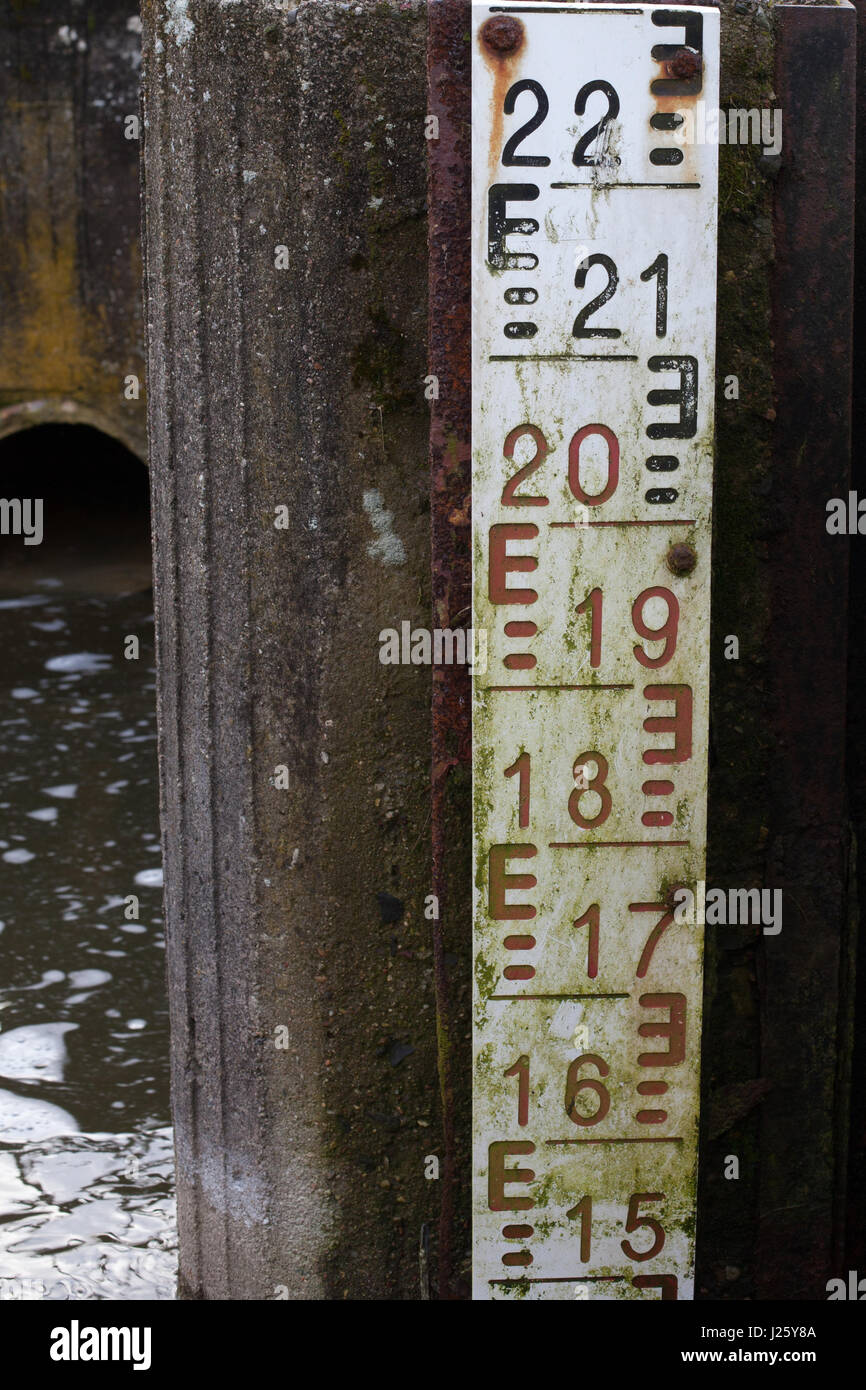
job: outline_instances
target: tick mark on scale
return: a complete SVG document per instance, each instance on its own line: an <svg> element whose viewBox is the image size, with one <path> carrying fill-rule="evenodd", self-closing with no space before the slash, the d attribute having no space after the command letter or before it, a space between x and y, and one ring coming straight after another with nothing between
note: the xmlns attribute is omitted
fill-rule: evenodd
<svg viewBox="0 0 866 1390"><path fill-rule="evenodd" d="M544 1140L544 1144L548 1146L567 1146L580 1144L591 1145L664 1143L683 1144L682 1136L640 1136L632 1137L589 1139L573 1138Z"/></svg>
<svg viewBox="0 0 866 1390"><path fill-rule="evenodd" d="M561 849L580 849L613 848L689 846L689 841L655 839L648 841L616 842L589 841L583 842L551 842L547 847Z"/></svg>

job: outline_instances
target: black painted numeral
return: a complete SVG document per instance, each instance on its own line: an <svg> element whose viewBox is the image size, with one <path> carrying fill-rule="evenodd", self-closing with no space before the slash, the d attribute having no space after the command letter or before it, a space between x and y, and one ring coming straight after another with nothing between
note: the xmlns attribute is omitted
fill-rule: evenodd
<svg viewBox="0 0 866 1390"><path fill-rule="evenodd" d="M503 166L523 166L544 167L550 164L549 157L542 155L519 155L515 153L520 144L544 122L549 110L549 102L546 92L540 83L533 79L524 79L511 86L504 99L504 111L507 116L514 113L517 97L524 92L531 92L535 98L537 105L536 113L510 137L503 150L502 161Z"/></svg>
<svg viewBox="0 0 866 1390"><path fill-rule="evenodd" d="M608 281L606 287L577 314L572 331L574 337L580 339L605 338L621 338L621 330L616 328L586 327L587 320L612 298L618 286L618 273L616 265L611 258L601 253L596 253L587 257L576 270L574 284L579 290L585 287L588 271L595 265L602 266L607 273Z"/></svg>
<svg viewBox="0 0 866 1390"><path fill-rule="evenodd" d="M592 167L600 163L600 154L587 154L588 149L603 133L608 125L619 114L620 102L617 92L609 82L600 79L585 84L580 90L576 98L574 111L578 115L584 115L589 97L598 91L607 97L608 107L607 112L581 136L573 152L572 161L577 167Z"/></svg>
<svg viewBox="0 0 866 1390"><path fill-rule="evenodd" d="M656 333L658 337L666 337L667 329L668 301L668 277L669 259L666 253L661 253L647 269L642 272L640 277L643 282L649 282L653 277L657 277L656 302Z"/></svg>

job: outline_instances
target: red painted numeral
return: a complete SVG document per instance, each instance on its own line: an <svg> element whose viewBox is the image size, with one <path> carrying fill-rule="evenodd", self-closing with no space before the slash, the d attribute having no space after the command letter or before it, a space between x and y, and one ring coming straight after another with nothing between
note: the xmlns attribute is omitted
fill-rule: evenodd
<svg viewBox="0 0 866 1390"><path fill-rule="evenodd" d="M636 973L637 977L641 979L646 976L655 950L663 934L674 921L673 911L668 910L666 904L633 903L629 905L629 909L634 912L660 910L663 914L651 931L644 946L638 965Z"/></svg>
<svg viewBox="0 0 866 1390"><path fill-rule="evenodd" d="M597 587L592 590L583 603L578 606L577 613L582 615L588 612L590 616L590 666L595 669L599 667L601 659L603 600L602 590Z"/></svg>
<svg viewBox="0 0 866 1390"><path fill-rule="evenodd" d="M583 1054L570 1063L567 1075L565 1098L565 1110L572 1122L581 1127L589 1127L599 1123L604 1119L610 1108L610 1095L603 1083L593 1078L579 1078L580 1067L589 1064L594 1066L602 1078L609 1074L609 1067L601 1058L594 1054ZM598 1109L591 1116L585 1116L576 1110L576 1100L579 1093L585 1090L591 1090L599 1097Z"/></svg>
<svg viewBox="0 0 866 1390"><path fill-rule="evenodd" d="M519 828L524 829L529 828L530 818L530 789L531 759L530 754L524 751L509 768L505 769L504 776L509 778L515 775L519 777L518 786Z"/></svg>
<svg viewBox="0 0 866 1390"><path fill-rule="evenodd" d="M612 797L605 783L609 770L607 760L597 752L582 753L575 762L572 775L581 783L570 793L568 808L572 820L580 827L586 829L602 825L608 819L612 808ZM593 817L585 817L580 810L581 798L590 791L598 794L601 800L601 805L597 814ZM594 777L588 777L585 766L586 762L594 762L598 769Z"/></svg>
<svg viewBox="0 0 866 1390"><path fill-rule="evenodd" d="M543 464L549 452L549 447L543 434L536 426L525 424L515 428L508 434L503 447L503 453L506 459L513 463L516 445L522 437L529 436L534 442L536 449L535 455L512 476L505 483L502 494L502 504L509 506L547 506L550 500L545 496L529 496L517 493L517 487Z"/></svg>
<svg viewBox="0 0 866 1390"><path fill-rule="evenodd" d="M591 1251L592 1204L592 1196L585 1196L565 1214L568 1219L579 1219L581 1223L580 1248L579 1258L581 1262L589 1262Z"/></svg>
<svg viewBox="0 0 866 1390"><path fill-rule="evenodd" d="M600 908L598 904L592 904L584 915L574 921L573 925L576 930L588 925L587 973L590 978L596 978L598 974L599 940L600 932Z"/></svg>
<svg viewBox="0 0 866 1390"><path fill-rule="evenodd" d="M668 589L661 587L652 587L643 591L634 602L632 609L632 623L639 637L651 642L664 641L665 645L661 655L652 658L640 645L635 645L633 649L635 657L643 666L650 668L658 668L667 664L674 656L677 644L679 613L679 603L675 595ZM647 603L654 598L663 599L667 606L667 617L659 627L651 628L644 619L644 610Z"/></svg>
<svg viewBox="0 0 866 1390"><path fill-rule="evenodd" d="M530 1060L527 1055L522 1055L515 1064L504 1073L505 1077L518 1076L518 1125L525 1126L528 1122L529 1090L529 1070Z"/></svg>
<svg viewBox="0 0 866 1390"><path fill-rule="evenodd" d="M598 506L609 500L618 487L620 451L617 436L607 427L600 424L590 424L579 430L573 437L569 446L569 463L568 476L570 489L577 500L588 506ZM598 494L592 495L586 492L581 481L581 449L585 440L592 436L599 436L606 442L608 451L608 464L606 485Z"/></svg>
<svg viewBox="0 0 866 1390"><path fill-rule="evenodd" d="M640 1215L640 1203L645 1202L652 1202L664 1200L664 1194L656 1193L636 1193L630 1197L625 1228L628 1233L632 1233L644 1227L652 1231L654 1238L648 1249L639 1251L627 1240L621 1241L621 1247L628 1258L637 1261L645 1261L659 1254L665 1244L665 1232L659 1221L652 1216Z"/></svg>

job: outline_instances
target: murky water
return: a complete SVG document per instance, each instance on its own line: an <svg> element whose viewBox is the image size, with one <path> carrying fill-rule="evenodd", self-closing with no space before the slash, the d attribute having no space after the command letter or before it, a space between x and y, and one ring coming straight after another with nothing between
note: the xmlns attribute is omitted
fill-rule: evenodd
<svg viewBox="0 0 866 1390"><path fill-rule="evenodd" d="M124 580L76 586L31 567L24 592L6 578L0 586L0 1038L0 1298L166 1299L175 1297L175 1241L168 1094L168 1035L158 822L152 600L147 588L123 594ZM140 638L139 660L124 659L126 636ZM140 901L136 918L130 894Z"/></svg>

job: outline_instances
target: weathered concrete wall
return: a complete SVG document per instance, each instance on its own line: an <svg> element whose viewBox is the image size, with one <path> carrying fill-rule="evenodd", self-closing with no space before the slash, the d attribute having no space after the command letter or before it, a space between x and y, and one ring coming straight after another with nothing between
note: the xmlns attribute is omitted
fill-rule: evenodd
<svg viewBox="0 0 866 1390"><path fill-rule="evenodd" d="M436 1183L424 1179L424 1155L439 1152L435 1036L428 921L429 669L380 665L378 632L402 621L429 625L428 415L424 397L426 300L424 11L421 3L308 3L290 11L270 0L147 2L143 6L150 439L153 492L164 840L182 1287L186 1296L212 1298L419 1298L418 1249L422 1222L436 1218ZM277 507L288 507L286 529L276 529Z"/></svg>
<svg viewBox="0 0 866 1390"><path fill-rule="evenodd" d="M140 37L136 6L128 0L102 0L99 5L18 0L0 10L0 434L45 421L91 424L119 438L143 459L145 452L139 215L139 142L125 137L127 116L139 116ZM126 397L124 381L133 374L142 385L138 399Z"/></svg>

